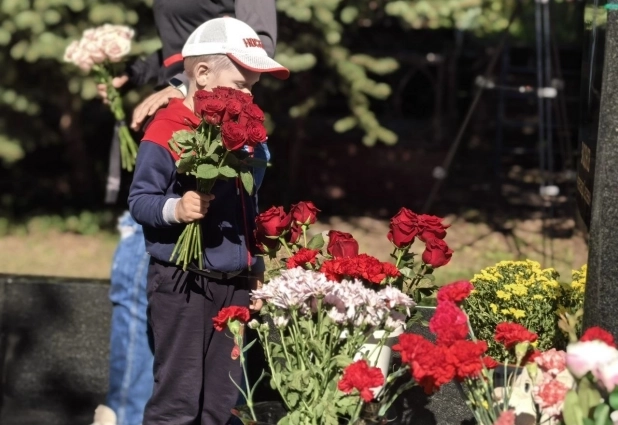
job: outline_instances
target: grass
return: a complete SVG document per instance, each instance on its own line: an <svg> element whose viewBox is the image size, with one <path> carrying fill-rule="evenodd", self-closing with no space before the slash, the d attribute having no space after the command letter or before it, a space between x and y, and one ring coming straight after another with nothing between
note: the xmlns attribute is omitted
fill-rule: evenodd
<svg viewBox="0 0 618 425"><path fill-rule="evenodd" d="M454 251L452 261L446 266L436 271L436 282L440 284L463 279L469 279L479 270L502 260L528 258L539 261L545 267L554 266L565 280L570 280L571 270L579 267L587 261L587 246L580 236L552 240L554 256L542 255L549 252L550 240L545 240L546 249L543 249L544 240L540 233L541 225L540 220L513 221L508 233L494 231L485 223L470 223L452 215L445 220L452 225L445 240ZM49 227L29 226L25 231L13 232L0 238L0 273L92 278L109 278L112 259L119 235L101 230L87 234L75 234ZM347 221L333 216L328 222L316 223L311 230L312 234L333 229L352 233L359 242L361 251L374 255L382 260L388 260L392 248L386 237L388 230L388 222L361 216ZM422 248L417 241L414 251L421 253Z"/></svg>

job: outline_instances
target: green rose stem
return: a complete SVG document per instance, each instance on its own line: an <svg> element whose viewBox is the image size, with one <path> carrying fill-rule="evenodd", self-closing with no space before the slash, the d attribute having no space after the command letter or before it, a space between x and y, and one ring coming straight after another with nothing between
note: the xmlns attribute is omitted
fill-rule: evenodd
<svg viewBox="0 0 618 425"><path fill-rule="evenodd" d="M178 240L170 257L170 262L176 258L176 265L182 265L182 270L186 271L187 267L193 260L198 259L199 270L203 270L203 254L201 224L199 220L190 223L185 227ZM216 183L217 179L203 179L197 178L197 191L204 194L209 194ZM223 164L229 152L227 149L218 165L218 169ZM209 138L211 134L211 129L209 125Z"/></svg>
<svg viewBox="0 0 618 425"><path fill-rule="evenodd" d="M122 106L122 99L118 91L113 85L111 75L105 66L98 65L94 65L93 68L95 79L99 84L105 84L110 108L117 122L119 122L119 133L121 156L122 167L128 171L132 171L135 164L135 159L137 155L137 145L133 139L125 122L126 116Z"/></svg>
<svg viewBox="0 0 618 425"><path fill-rule="evenodd" d="M307 238L306 234L307 226L308 225L305 224L301 225L301 227L303 232L304 246L306 249L307 247Z"/></svg>
<svg viewBox="0 0 618 425"><path fill-rule="evenodd" d="M293 255L288 246L284 238L283 237L279 237L279 239L282 244L285 248L289 256L292 257Z"/></svg>

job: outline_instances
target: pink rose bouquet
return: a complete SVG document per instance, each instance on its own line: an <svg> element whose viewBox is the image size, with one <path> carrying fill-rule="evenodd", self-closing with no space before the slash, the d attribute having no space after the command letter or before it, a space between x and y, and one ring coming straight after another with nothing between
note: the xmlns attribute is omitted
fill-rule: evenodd
<svg viewBox="0 0 618 425"><path fill-rule="evenodd" d="M73 64L86 73L92 73L97 83L106 85L107 95L111 110L117 122L117 128L120 145L122 167L129 171L133 170L137 153L137 145L133 139L125 122L125 115L122 105L122 100L117 90L112 84L112 79L114 75L114 64L121 62L130 52L134 31L129 27L118 25L105 24L101 26L85 30L80 40L76 40L70 43L65 50L64 61Z"/></svg>

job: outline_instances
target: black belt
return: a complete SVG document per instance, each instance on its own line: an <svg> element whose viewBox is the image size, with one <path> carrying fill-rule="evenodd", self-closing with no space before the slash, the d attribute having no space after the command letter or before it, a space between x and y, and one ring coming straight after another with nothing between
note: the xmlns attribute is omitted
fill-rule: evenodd
<svg viewBox="0 0 618 425"><path fill-rule="evenodd" d="M222 272L210 270L201 270L189 264L187 270L193 273L206 277L218 280L227 280L239 277L244 278L252 278L253 276L249 275L246 270L241 270L233 272Z"/></svg>

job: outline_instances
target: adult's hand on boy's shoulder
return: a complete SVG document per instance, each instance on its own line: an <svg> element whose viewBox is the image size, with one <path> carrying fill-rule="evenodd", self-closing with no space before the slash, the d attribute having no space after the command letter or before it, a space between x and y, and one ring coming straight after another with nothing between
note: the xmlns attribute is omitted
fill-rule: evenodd
<svg viewBox="0 0 618 425"><path fill-rule="evenodd" d="M194 191L187 191L176 205L175 212L175 218L182 223L190 223L202 219L207 213L210 203L214 197L214 195L201 193Z"/></svg>
<svg viewBox="0 0 618 425"><path fill-rule="evenodd" d="M136 131L141 127L146 118L155 114L157 110L167 105L172 98L179 98L184 99L183 93L175 87L169 86L149 96L136 107L133 113L131 128Z"/></svg>

